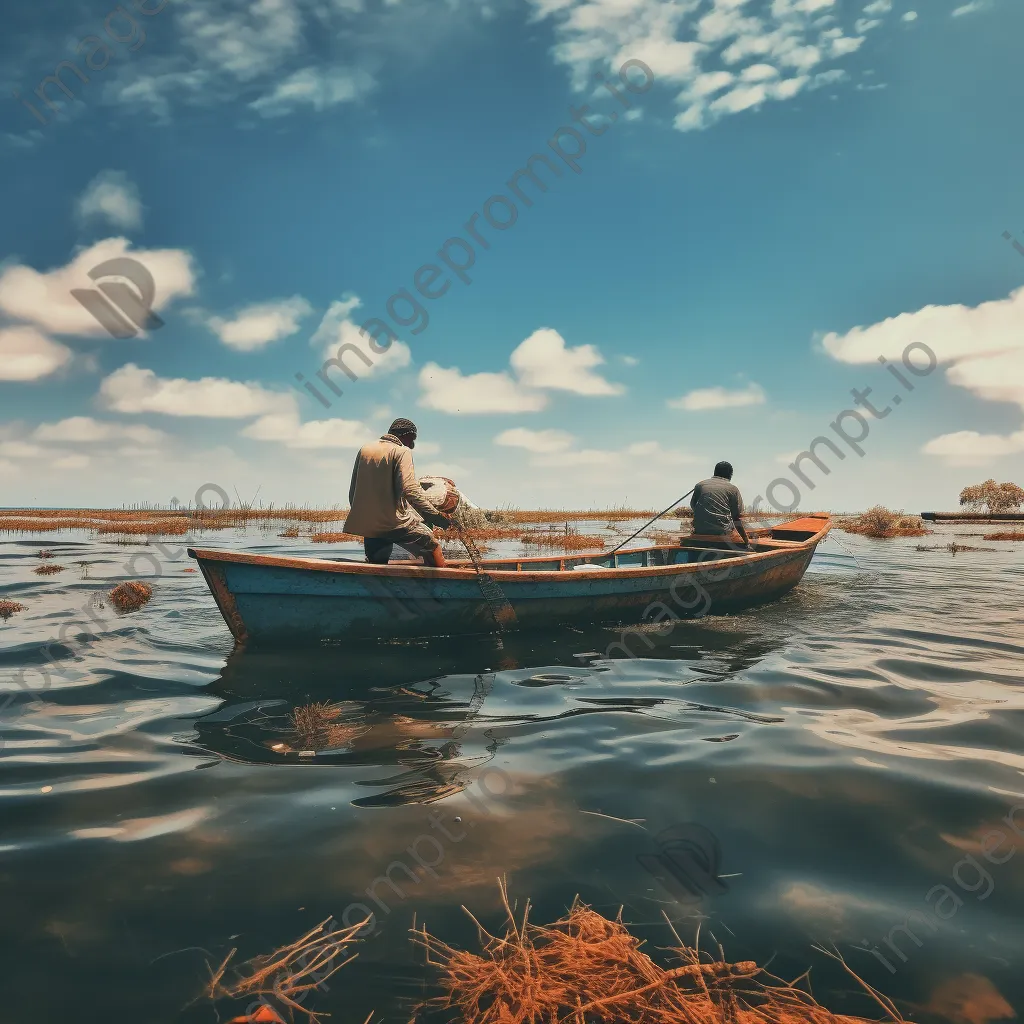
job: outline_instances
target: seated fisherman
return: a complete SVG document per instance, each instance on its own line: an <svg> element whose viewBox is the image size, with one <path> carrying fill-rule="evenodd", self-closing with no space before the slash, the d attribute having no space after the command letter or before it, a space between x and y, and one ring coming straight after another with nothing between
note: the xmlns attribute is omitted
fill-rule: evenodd
<svg viewBox="0 0 1024 1024"><path fill-rule="evenodd" d="M715 465L714 476L697 484L691 497L690 506L693 511L693 535L721 537L733 540L739 539L749 547L750 543L742 522L743 502L739 489L732 483L733 467L729 462L723 461Z"/></svg>
<svg viewBox="0 0 1024 1024"><path fill-rule="evenodd" d="M344 531L363 536L366 561L376 564L388 564L395 543L404 548L428 566L442 567L446 564L439 544L434 537L429 525L449 526L451 520L437 509L426 496L418 482L411 453L417 437L417 428L410 419L399 418L392 423L388 434L360 449L354 464L349 493L350 510L344 526Z"/></svg>

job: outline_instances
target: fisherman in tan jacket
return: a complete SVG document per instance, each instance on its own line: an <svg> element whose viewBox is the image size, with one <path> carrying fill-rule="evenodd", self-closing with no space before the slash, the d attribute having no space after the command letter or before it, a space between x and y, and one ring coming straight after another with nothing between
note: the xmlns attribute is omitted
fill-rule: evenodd
<svg viewBox="0 0 1024 1024"><path fill-rule="evenodd" d="M417 427L410 419L401 418L394 420L387 435L360 448L353 469L349 494L350 510L344 526L345 531L363 537L367 562L387 565L396 543L429 566L442 567L446 564L439 544L433 535L430 525L447 526L452 521L437 509L426 496L417 480L411 451L417 438Z"/></svg>

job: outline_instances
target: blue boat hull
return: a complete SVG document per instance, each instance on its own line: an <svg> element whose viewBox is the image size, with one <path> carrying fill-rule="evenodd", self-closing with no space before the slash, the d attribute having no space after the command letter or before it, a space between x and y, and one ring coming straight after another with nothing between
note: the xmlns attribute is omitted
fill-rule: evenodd
<svg viewBox="0 0 1024 1024"><path fill-rule="evenodd" d="M282 558L213 551L189 551L198 562L229 628L239 642L280 645L357 639L437 636L495 632L496 625L492 609L484 598L475 572L467 567L432 569L401 563L383 566L313 559ZM698 564L693 550L647 549L663 553L648 560L671 564L625 565L602 571L535 571L529 563L495 563L489 573L511 603L520 628L548 627L568 622L650 624L728 610L778 598L801 581L817 542L719 559Z"/></svg>

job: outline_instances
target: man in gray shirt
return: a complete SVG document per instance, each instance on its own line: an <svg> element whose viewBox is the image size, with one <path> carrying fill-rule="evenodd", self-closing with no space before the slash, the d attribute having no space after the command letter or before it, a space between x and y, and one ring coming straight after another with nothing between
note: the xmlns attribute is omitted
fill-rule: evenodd
<svg viewBox="0 0 1024 1024"><path fill-rule="evenodd" d="M721 461L715 467L714 476L697 484L691 497L690 506L693 511L693 534L727 538L737 532L745 546L750 544L742 522L743 502L739 489L731 482L733 467L729 462Z"/></svg>

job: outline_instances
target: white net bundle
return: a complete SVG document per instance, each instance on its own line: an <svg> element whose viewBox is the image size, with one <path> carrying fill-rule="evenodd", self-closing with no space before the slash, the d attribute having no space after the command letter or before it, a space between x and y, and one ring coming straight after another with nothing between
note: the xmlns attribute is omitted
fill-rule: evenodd
<svg viewBox="0 0 1024 1024"><path fill-rule="evenodd" d="M419 483L430 501L441 511L450 516L463 528L484 528L487 524L485 512L466 498L459 490L453 481L448 478L437 476L426 476L419 479Z"/></svg>

